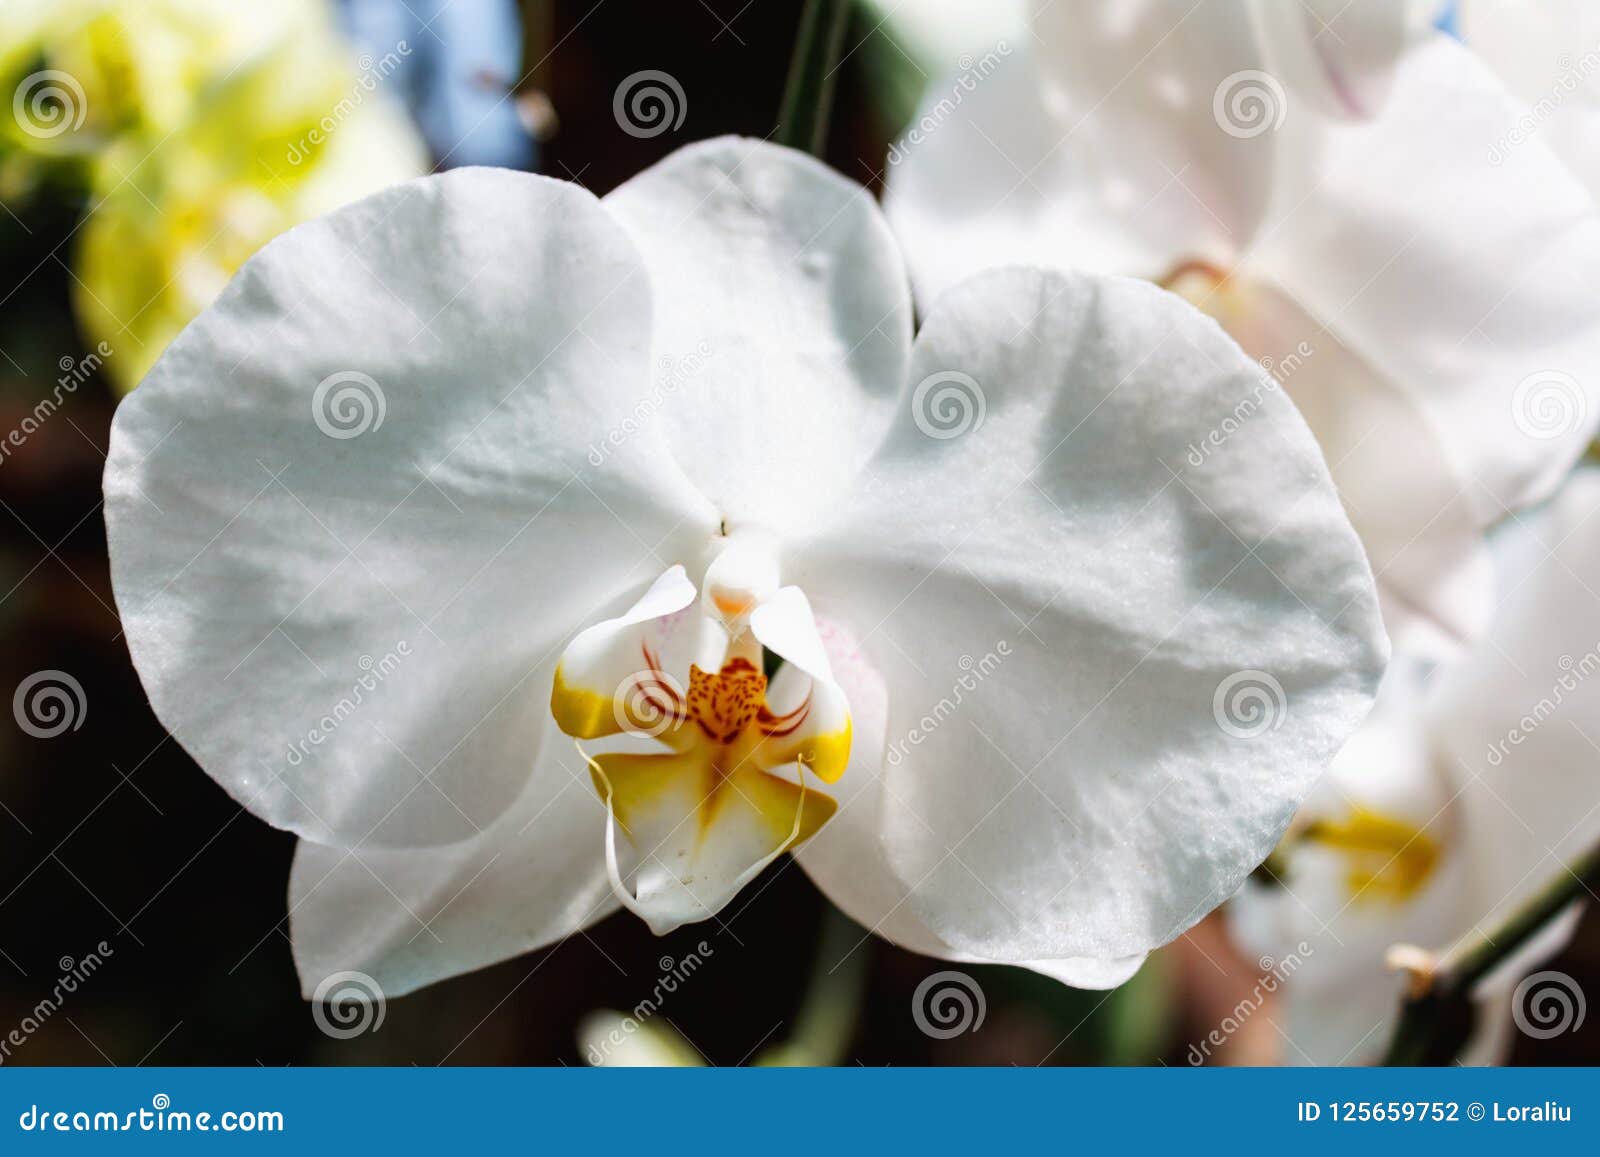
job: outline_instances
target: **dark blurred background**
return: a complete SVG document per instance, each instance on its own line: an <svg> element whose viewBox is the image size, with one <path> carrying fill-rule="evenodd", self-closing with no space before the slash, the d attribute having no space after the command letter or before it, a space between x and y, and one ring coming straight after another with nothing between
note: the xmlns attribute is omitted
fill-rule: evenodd
<svg viewBox="0 0 1600 1157"><path fill-rule="evenodd" d="M662 957L683 958L705 939L713 952L660 1013L712 1064L738 1064L788 1035L814 964L827 905L798 868L783 860L725 911L726 927L692 926L660 941L626 913L564 943L389 1003L380 1028L342 1041L320 1031L300 993L289 951L284 899L294 839L253 819L197 768L152 716L126 652L109 586L99 484L116 389L96 375L0 465L0 693L45 669L69 672L85 692L81 727L38 739L0 711L0 1037L32 1015L65 970L106 942L103 964L4 1058L22 1064L582 1064L577 1025L594 1008L629 1009L652 992ZM412 88L436 101L442 83L465 86L467 111L433 110L444 129L504 104L502 136L478 141L475 156L510 158L602 193L686 142L726 133L771 134L801 4L796 0L686 0L680 3L576 0L522 5L521 44L491 36L492 63L438 59ZM987 999L983 1026L944 1040L920 1032L911 1012L918 983L947 965L866 940L862 1013L842 1059L863 1064L1189 1064L1188 1046L1226 1015L1258 980L1209 922L1156 958L1118 993L1078 992L1014 968L969 968ZM73 321L73 236L87 198L65 194L35 198L0 215L0 429L15 429L57 380L57 366L94 348ZM888 145L915 97L916 69L859 10L839 81L828 162L875 189ZM647 138L624 132L613 114L613 95L622 79L644 69L668 69L687 95L682 126ZM1517 1038L1518 1063L1592 1062L1600 1050L1594 1023L1547 1041ZM1238 1032L1217 1059L1262 1063L1280 1051L1269 1003ZM1600 991L1600 923L1591 912L1573 946L1551 965ZM355 28L424 17L439 4L397 13L372 0L350 6ZM436 15L416 39L440 51L454 19Z"/></svg>

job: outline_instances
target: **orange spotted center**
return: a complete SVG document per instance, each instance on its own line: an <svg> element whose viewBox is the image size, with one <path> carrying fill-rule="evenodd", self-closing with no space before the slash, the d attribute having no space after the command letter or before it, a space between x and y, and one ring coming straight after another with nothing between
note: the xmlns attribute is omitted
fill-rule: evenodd
<svg viewBox="0 0 1600 1157"><path fill-rule="evenodd" d="M687 703L688 713L711 740L723 744L731 743L764 709L767 678L746 658L734 658L726 663L720 672L713 674L691 664Z"/></svg>
<svg viewBox="0 0 1600 1157"><path fill-rule="evenodd" d="M715 748L735 748L735 762L747 757L766 740L785 739L797 733L812 711L809 692L798 706L780 716L769 709L766 700L768 680L753 662L743 656L730 659L715 674L691 664L688 692L684 695L661 670L658 659L646 645L641 651L645 664L644 672L634 677L637 696L630 696L625 704L629 723L682 750L683 742L676 738L692 721Z"/></svg>

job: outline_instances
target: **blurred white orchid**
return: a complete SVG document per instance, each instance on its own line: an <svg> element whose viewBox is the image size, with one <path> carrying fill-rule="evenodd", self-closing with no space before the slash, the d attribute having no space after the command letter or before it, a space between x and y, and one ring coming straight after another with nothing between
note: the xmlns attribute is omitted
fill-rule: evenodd
<svg viewBox="0 0 1600 1157"><path fill-rule="evenodd" d="M1465 657L1435 669L1395 657L1372 719L1343 750L1303 807L1261 881L1250 882L1228 908L1235 933L1255 952L1279 954L1302 942L1309 947L1284 989L1286 1059L1298 1063L1335 1064L1376 1060L1389 1042L1403 979L1385 968L1385 952L1401 942L1441 951L1471 934L1491 934L1514 909L1600 839L1600 601L1591 585L1600 563L1600 472L1582 469L1549 504L1496 531L1492 544L1501 599L1491 632ZM1510 993L1525 971L1560 948L1572 931L1575 913L1550 925L1479 985L1479 1027L1463 1059L1482 1063L1505 1059L1514 1012Z"/></svg>
<svg viewBox="0 0 1600 1157"><path fill-rule="evenodd" d="M1490 146L1522 116L1521 105L1458 43L1418 26L1417 6L1367 0L1314 5L1208 0L1193 3L1038 5L1035 52L1015 54L955 102L934 82L923 115L897 149L884 200L925 304L972 271L1016 259L1151 278L1183 294L1212 314L1290 393L1315 431L1376 571L1390 634L1458 645L1486 629L1494 601L1482 530L1554 489L1600 425L1600 317L1591 304L1600 276L1600 223L1591 198L1550 151L1535 140L1491 165ZM1193 444L1202 459L1220 435Z"/></svg>
<svg viewBox="0 0 1600 1157"><path fill-rule="evenodd" d="M1524 115L1491 143L1488 159L1498 165L1530 139L1537 139L1559 156L1594 195L1600 196L1600 7L1586 0L1544 0L1536 5L1514 0L1457 0L1459 29L1463 40L1525 105Z"/></svg>
<svg viewBox="0 0 1600 1157"><path fill-rule="evenodd" d="M1386 652L1369 571L1310 435L1285 398L1265 396L1258 417L1202 464L1175 474L1186 444L1259 388L1259 371L1205 316L1145 283L1021 269L989 273L949 292L914 337L903 260L872 198L806 156L757 142L724 139L684 148L599 201L575 184L473 168L402 185L281 236L251 260L116 413L104 485L114 584L132 655L157 714L205 770L256 815L302 836L291 882L291 939L307 992L333 969L362 968L392 995L562 939L625 904L660 930L716 915L760 865L787 849L846 914L893 940L938 956L1024 963L1083 986L1112 986L1234 890L1276 843L1302 794L1364 715ZM1260 727L1230 715L1240 675L1268 680L1277 709Z"/></svg>

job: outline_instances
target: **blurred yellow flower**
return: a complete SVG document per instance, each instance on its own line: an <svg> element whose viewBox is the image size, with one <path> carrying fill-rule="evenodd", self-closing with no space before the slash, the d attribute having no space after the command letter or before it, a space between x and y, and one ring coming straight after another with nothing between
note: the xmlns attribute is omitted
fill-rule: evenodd
<svg viewBox="0 0 1600 1157"><path fill-rule="evenodd" d="M649 1014L631 1015L607 1009L599 1009L586 1014L577 1031L579 1048L588 1064L594 1067L703 1067L706 1063L696 1049L671 1026L649 1019Z"/></svg>
<svg viewBox="0 0 1600 1157"><path fill-rule="evenodd" d="M75 309L87 336L119 351L107 367L120 389L132 389L187 320L211 303L241 264L264 243L291 226L429 169L424 147L403 114L380 90L382 80L410 49L403 41L383 59L358 70L317 3L281 5L270 27L244 2L203 5L164 0L155 7L174 15L201 6L215 25L230 11L241 17L236 28L206 40L192 27L186 60L172 75L204 78L183 110L162 102L104 106L97 125L125 129L111 140L98 136L88 162L90 209L77 237L74 276ZM126 4L96 0L96 17L76 24L81 36L52 41L52 60L96 60L91 30L122 20ZM143 64L154 58L159 23L140 19L144 39L123 44ZM183 54L182 37L174 33L161 50ZM100 83L113 71L83 68ZM236 34L248 28L253 44Z"/></svg>
<svg viewBox="0 0 1600 1157"><path fill-rule="evenodd" d="M52 170L71 174L69 180L81 186L88 181L95 157L114 140L130 132L146 133L155 141L186 123L195 105L213 85L245 65L295 26L304 27L320 15L319 0L290 0L268 4L229 0L13 0L0 6L0 82L11 96L12 115L0 120L0 198L12 203L25 199Z"/></svg>

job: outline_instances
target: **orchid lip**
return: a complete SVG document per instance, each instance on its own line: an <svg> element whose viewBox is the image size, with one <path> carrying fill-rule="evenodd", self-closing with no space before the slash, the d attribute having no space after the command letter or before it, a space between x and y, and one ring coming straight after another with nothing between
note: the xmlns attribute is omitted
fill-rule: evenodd
<svg viewBox="0 0 1600 1157"><path fill-rule="evenodd" d="M1340 819L1317 818L1297 825L1286 838L1279 852L1310 844L1338 853L1344 863L1346 887L1352 903L1400 905L1412 901L1429 884L1444 855L1444 845L1423 827L1372 808L1356 806Z"/></svg>
<svg viewBox="0 0 1600 1157"><path fill-rule="evenodd" d="M666 571L627 614L586 629L570 644L555 674L550 707L558 726L578 740L631 739L627 750L590 751L578 746L606 812L606 875L620 903L641 916L658 933L713 915L772 859L804 842L834 815L836 801L807 783L808 772L827 783L840 778L848 761L851 731L848 709L823 660L808 602L795 588L778 588L775 557L764 542L726 542L708 567L704 589L698 593L681 566ZM794 655L775 681L764 672L766 649L758 635L773 632ZM626 873L618 859L617 828L626 836L635 861Z"/></svg>

